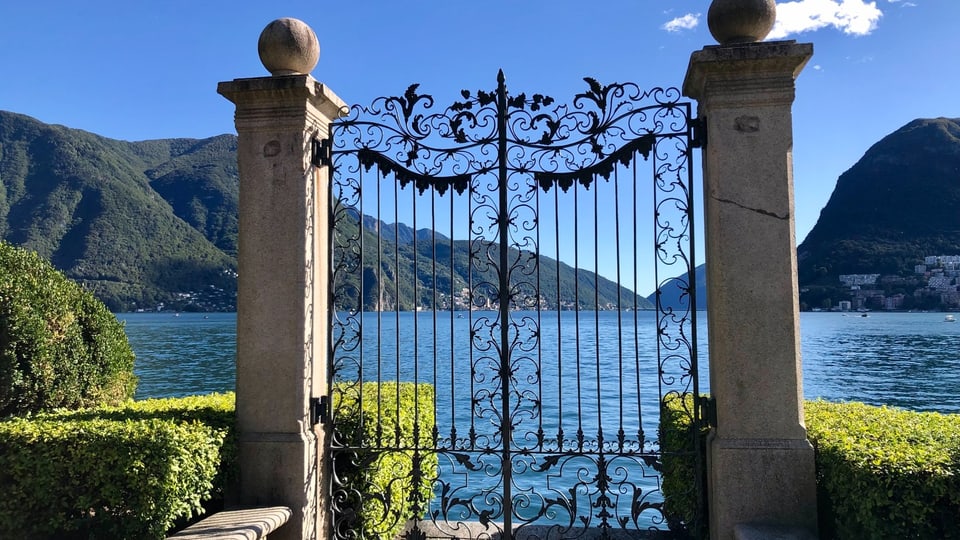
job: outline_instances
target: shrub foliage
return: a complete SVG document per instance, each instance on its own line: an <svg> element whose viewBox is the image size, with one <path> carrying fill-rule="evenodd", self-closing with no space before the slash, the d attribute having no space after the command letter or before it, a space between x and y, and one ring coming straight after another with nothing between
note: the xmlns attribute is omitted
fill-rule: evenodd
<svg viewBox="0 0 960 540"><path fill-rule="evenodd" d="M692 421L694 402L692 394L673 394L666 395L661 405L660 441L662 454L661 463L662 484L661 488L664 498L663 512L671 531L687 531L692 537L707 538L706 516L703 511L699 493L697 489L696 444L695 438L700 437L700 450L705 451L708 428L704 425L697 434ZM699 478L700 486L706 486L706 478Z"/></svg>
<svg viewBox="0 0 960 540"><path fill-rule="evenodd" d="M176 521L201 512L203 502L219 494L234 469L236 452L233 434L233 394L137 402L120 407L42 414L32 418L16 417L0 422L0 485L4 486L4 496L0 498L0 538L162 538Z"/></svg>
<svg viewBox="0 0 960 540"><path fill-rule="evenodd" d="M337 446L347 447L335 450L333 505L335 516L335 528L345 537L350 534L357 538L395 538L410 518L423 516L433 496L432 484L437 474L437 455L425 449L433 446L434 413L434 388L428 384L385 382L337 386L334 403ZM400 450L396 448L420 448L424 451Z"/></svg>
<svg viewBox="0 0 960 540"><path fill-rule="evenodd" d="M116 404L132 397L136 382L133 372L134 355L120 322L91 294L67 279L36 254L0 241L0 417L36 412L61 407L72 408L102 404Z"/></svg>
<svg viewBox="0 0 960 540"><path fill-rule="evenodd" d="M860 403L832 403L818 401L805 403L807 432L815 452L821 538L849 540L868 538L881 540L907 538L931 539L960 538L960 416L906 411L894 408L870 406ZM668 445L693 451L693 440L690 419L680 399L666 402L661 427L664 447L663 490L668 517L677 516L672 524L684 522L697 508L690 486L693 478L688 460L681 459L671 462L666 454Z"/></svg>
<svg viewBox="0 0 960 540"><path fill-rule="evenodd" d="M864 538L883 539L917 538L930 539L960 538L960 415L912 412L892 408L870 406L860 403L831 403L818 401L806 403L805 410L809 437L816 450L817 478L822 537L827 538L856 539Z"/></svg>

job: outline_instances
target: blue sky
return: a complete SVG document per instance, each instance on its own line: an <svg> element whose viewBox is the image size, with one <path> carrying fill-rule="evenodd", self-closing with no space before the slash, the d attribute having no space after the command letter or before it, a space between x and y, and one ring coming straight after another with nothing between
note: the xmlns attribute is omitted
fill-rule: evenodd
<svg viewBox="0 0 960 540"><path fill-rule="evenodd" d="M256 43L261 29L273 19L288 16L304 20L318 33L322 55L313 75L349 103L365 104L377 96L399 94L414 81L444 104L457 98L461 89L493 89L498 68L504 68L511 91L548 94L563 102L583 88L582 77L591 76L605 83L633 81L642 87L681 86L691 52L714 43L706 26L707 0L610 0L590 2L564 0L412 1L273 1L93 0L85 2L35 0L3 2L0 12L0 108L114 138L132 140L174 137L205 137L233 131L233 105L215 93L217 81L267 75L257 56ZM794 113L795 141L794 154L798 244L815 223L840 174L855 163L873 143L916 117L960 117L960 64L957 60L960 2L953 0L803 0L778 3L778 24L773 37L814 43L815 56L799 78Z"/></svg>

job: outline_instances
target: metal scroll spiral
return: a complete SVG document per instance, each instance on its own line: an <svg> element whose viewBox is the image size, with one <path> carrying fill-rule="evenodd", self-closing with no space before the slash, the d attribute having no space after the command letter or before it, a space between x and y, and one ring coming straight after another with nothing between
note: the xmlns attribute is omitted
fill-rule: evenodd
<svg viewBox="0 0 960 540"><path fill-rule="evenodd" d="M360 538L358 501L366 491L354 474L384 448L410 453L414 479L433 474L433 501L427 510L427 496L411 488L412 507L450 537L491 538L510 520L524 538L576 538L588 527L600 528L604 537L613 529L642 529L641 514L660 511L660 503L630 475L656 467L656 452L640 432L635 439L624 433L547 433L534 428L542 413L539 358L540 330L537 319L516 312L539 307L537 195L554 191L568 192L575 184L588 191L597 182L609 182L616 168L641 158L655 165L657 269L675 264L690 269L692 259L682 246L691 238L689 168L690 109L676 88L643 90L633 83L603 85L587 77L587 88L566 105L542 94L508 94L502 72L495 91L463 91L459 100L442 109L414 84L401 96L377 98L369 107L354 107L348 117L335 123L332 180L333 308L330 394L335 405L363 401L363 290L351 276L364 273L361 215L364 173L393 177L402 189L410 185L419 193L466 197L469 216L470 295L474 308L505 307L495 315L470 313L471 428L433 433L432 441L418 440L414 448L390 443L377 418L365 418L377 426L366 435L347 422L337 423L337 410L329 439L334 457L332 497L335 538ZM695 350L687 334L692 314L659 309L660 395L688 393L695 378ZM382 494L362 509L380 508L382 523L394 519L390 494ZM544 475L547 487L537 491L514 480L529 471ZM478 475L488 478L479 493L464 488ZM440 467L425 465L424 453L436 456ZM467 532L468 522L480 522L483 533ZM424 537L418 523L405 537ZM561 476L572 479L553 488L550 483ZM395 481L396 486L417 484L407 477ZM457 471L451 476L438 475L437 470ZM545 531L533 527L546 519Z"/></svg>

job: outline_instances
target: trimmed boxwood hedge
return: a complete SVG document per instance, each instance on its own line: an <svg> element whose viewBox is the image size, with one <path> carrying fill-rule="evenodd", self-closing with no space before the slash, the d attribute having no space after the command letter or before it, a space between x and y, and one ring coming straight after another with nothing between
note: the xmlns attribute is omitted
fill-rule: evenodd
<svg viewBox="0 0 960 540"><path fill-rule="evenodd" d="M0 420L0 538L62 539L113 538L145 539L164 538L167 533L221 500L238 479L234 393L129 402L121 406L53 412ZM352 503L363 501L352 522L356 538L393 538L409 518L423 511L431 499L437 461L436 454L427 454L420 466L424 476L412 482L420 487L415 497L410 497L412 453L380 450L361 451L350 464L337 466L351 490ZM433 428L433 386L383 382L381 389L382 441L394 441L398 431L403 445L414 441L414 407L419 408L417 431L421 446L431 440ZM375 383L363 384L364 402L362 410L349 399L340 398L336 415L341 429L355 433L367 448L377 440L371 417L377 414ZM391 512L383 513L383 498L389 496Z"/></svg>
<svg viewBox="0 0 960 540"><path fill-rule="evenodd" d="M121 323L89 292L70 280L35 253L0 241L0 417L19 415L58 408L71 408L120 403L133 397L136 382L133 372L134 357Z"/></svg>
<svg viewBox="0 0 960 540"><path fill-rule="evenodd" d="M135 402L123 406L44 414L28 418L10 418L0 422L0 486L4 487L0 502L0 538L163 538L176 521L201 513L204 501L223 495L224 485L235 476L234 397L231 393Z"/></svg>
<svg viewBox="0 0 960 540"><path fill-rule="evenodd" d="M907 411L895 408L870 406L860 403L834 403L816 401L804 403L808 436L815 449L820 527L821 538L854 539L898 539L902 538L935 539L960 538L960 415ZM664 493L667 509L682 522L684 516L693 515L695 501L690 490L667 488L692 481L692 474L684 467L664 467ZM663 405L667 413L661 417L662 440L689 444L687 448L692 449L691 427L688 414L670 414L683 406L669 400Z"/></svg>
<svg viewBox="0 0 960 540"><path fill-rule="evenodd" d="M334 413L337 444L348 448L334 451L334 473L339 483L334 486L333 499L335 528L340 535L366 539L395 538L410 518L422 517L434 495L432 486L437 473L438 459L436 453L393 450L397 448L433 448L434 412L434 389L432 385L394 382L371 383L337 385L334 394ZM414 459L419 460L420 477L414 477Z"/></svg>
<svg viewBox="0 0 960 540"><path fill-rule="evenodd" d="M895 539L910 538L935 539L960 538L960 416L871 406L860 403L832 403L818 401L805 403L808 436L816 450L817 478L822 537L846 539Z"/></svg>

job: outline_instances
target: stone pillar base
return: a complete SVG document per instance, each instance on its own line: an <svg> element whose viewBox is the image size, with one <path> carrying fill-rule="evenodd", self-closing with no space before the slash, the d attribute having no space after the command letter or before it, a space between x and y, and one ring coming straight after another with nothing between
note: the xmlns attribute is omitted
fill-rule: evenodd
<svg viewBox="0 0 960 540"><path fill-rule="evenodd" d="M292 515L288 523L269 536L273 540L298 540L316 537L316 498L317 488L316 467L318 440L311 432L297 433L258 433L246 434L238 443L241 483L246 489L242 490L239 503L243 506L262 506L281 503L291 508Z"/></svg>
<svg viewBox="0 0 960 540"><path fill-rule="evenodd" d="M733 540L736 526L744 524L769 524L804 529L817 522L814 449L806 439L727 439L711 436L708 442L708 486L711 504L709 508L711 539ZM814 538L817 531L809 531Z"/></svg>

